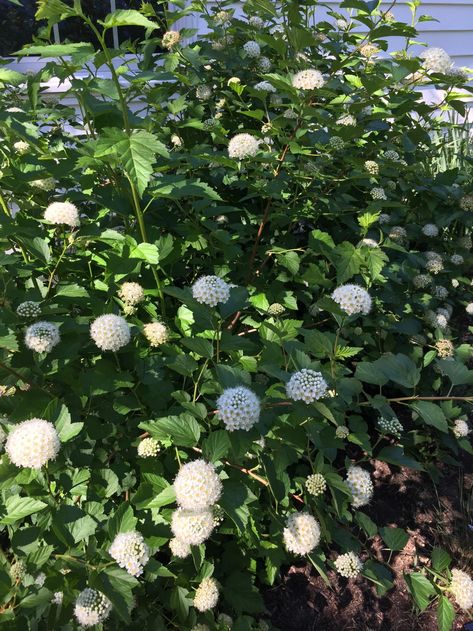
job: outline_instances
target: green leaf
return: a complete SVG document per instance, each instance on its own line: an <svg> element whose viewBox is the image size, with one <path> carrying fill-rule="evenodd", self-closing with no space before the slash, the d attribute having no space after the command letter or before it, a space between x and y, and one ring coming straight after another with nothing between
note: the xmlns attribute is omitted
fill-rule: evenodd
<svg viewBox="0 0 473 631"><path fill-rule="evenodd" d="M376 456L379 460L402 467L406 467L418 470L424 470L421 464L409 456L407 456L401 446L389 446L383 448Z"/></svg>
<svg viewBox="0 0 473 631"><path fill-rule="evenodd" d="M403 549L409 540L409 536L407 532L400 528L390 527L384 527L379 529L380 534L384 541L386 545L390 550L399 551Z"/></svg>
<svg viewBox="0 0 473 631"><path fill-rule="evenodd" d="M264 608L264 602L258 590L253 584L249 575L246 573L236 571L227 578L224 585L224 591L226 599L235 610L239 613L246 613L253 614L260 613Z"/></svg>
<svg viewBox="0 0 473 631"><path fill-rule="evenodd" d="M437 363L442 374L446 375L450 380L453 386L460 385L473 384L473 370L469 370L465 365L459 362L455 361L439 360Z"/></svg>
<svg viewBox="0 0 473 631"><path fill-rule="evenodd" d="M158 154L169 159L169 153L164 144L159 141L156 136L145 130L133 130L129 136L117 130L108 130L109 135L102 137L96 144L95 157L104 157L108 155L114 155L123 167L131 181L135 186L140 196L142 196L147 186L153 171L153 165Z"/></svg>
<svg viewBox="0 0 473 631"><path fill-rule="evenodd" d="M101 22L106 29L124 26L141 26L147 29L154 30L158 28L158 25L147 18L138 11L136 10L116 10L106 16L105 20Z"/></svg>
<svg viewBox="0 0 473 631"><path fill-rule="evenodd" d="M225 512L235 524L241 533L245 531L249 518L249 511L247 504L256 500L256 498L250 490L243 483L232 480L225 480L223 483L223 493L219 503Z"/></svg>
<svg viewBox="0 0 473 631"><path fill-rule="evenodd" d="M69 44L35 45L27 47L15 54L19 56L32 55L39 56L43 58L53 58L71 56L74 61L81 58L90 58L94 56L95 51L92 45L87 43L71 43Z"/></svg>
<svg viewBox="0 0 473 631"><path fill-rule="evenodd" d="M417 572L414 572L409 574L405 574L404 577L410 592L413 597L416 604L421 611L424 611L430 603L431 598L435 595L436 592L434 587L430 581L422 574Z"/></svg>
<svg viewBox="0 0 473 631"><path fill-rule="evenodd" d="M356 520L362 529L365 531L369 538L374 537L378 530L377 526L369 516L362 512L358 510L355 515Z"/></svg>
<svg viewBox="0 0 473 631"><path fill-rule="evenodd" d="M182 341L182 345L189 349L201 357L211 359L213 355L213 347L211 342L202 338L183 338Z"/></svg>
<svg viewBox="0 0 473 631"><path fill-rule="evenodd" d="M388 378L379 370L377 363L378 360L374 362L361 362L357 364L355 374L355 378L363 382L377 385L382 386L388 382Z"/></svg>
<svg viewBox="0 0 473 631"><path fill-rule="evenodd" d="M389 569L384 565L370 559L364 564L362 574L375 584L377 593L382 598L394 585L392 580L393 576Z"/></svg>
<svg viewBox="0 0 473 631"><path fill-rule="evenodd" d="M189 414L184 413L179 416L171 416L140 424L139 427L148 431L157 439L160 440L171 438L175 445L185 447L193 447L199 442L200 436L200 427L196 420Z"/></svg>
<svg viewBox="0 0 473 631"><path fill-rule="evenodd" d="M130 254L130 258L136 258L144 260L152 265L158 265L160 258L159 251L156 245L144 242L139 244L131 250Z"/></svg>
<svg viewBox="0 0 473 631"><path fill-rule="evenodd" d="M377 366L388 379L405 387L412 389L416 386L420 379L421 371L408 356L401 354L384 356L375 362Z"/></svg>
<svg viewBox="0 0 473 631"><path fill-rule="evenodd" d="M51 23L56 23L69 17L77 15L75 9L69 6L60 0L38 0L38 7L35 16L36 20L42 20L44 19Z"/></svg>
<svg viewBox="0 0 473 631"><path fill-rule="evenodd" d="M26 81L26 79L24 75L16 71L5 68L0 68L0 83L15 85L18 85Z"/></svg>
<svg viewBox="0 0 473 631"><path fill-rule="evenodd" d="M114 565L106 568L97 575L92 575L89 580L90 586L100 591L107 596L112 603L115 611L121 619L127 623L130 622L129 612L132 608L134 602L133 589L139 585L139 581L123 569Z"/></svg>
<svg viewBox="0 0 473 631"><path fill-rule="evenodd" d="M437 613L438 631L449 631L452 629L454 621L456 616L454 607L446 596L441 595L438 602Z"/></svg>
<svg viewBox="0 0 473 631"><path fill-rule="evenodd" d="M7 513L0 518L0 524L12 524L22 519L27 516L34 514L41 511L48 506L46 503L33 498L21 497L17 495L14 495L7 498L5 502L5 512Z"/></svg>
<svg viewBox="0 0 473 631"><path fill-rule="evenodd" d="M419 414L426 424L435 428L445 433L448 433L448 424L445 416L440 407L436 404L430 401L420 401L410 404L410 406L413 410Z"/></svg>
<svg viewBox="0 0 473 631"><path fill-rule="evenodd" d="M226 456L230 450L231 444L226 430L218 430L209 434L209 436L203 441L202 448L204 457L211 462L216 462Z"/></svg>
<svg viewBox="0 0 473 631"><path fill-rule="evenodd" d="M438 572L441 573L448 568L453 558L443 549L438 547L434 547L432 551L431 558L433 569Z"/></svg>
<svg viewBox="0 0 473 631"><path fill-rule="evenodd" d="M111 542L119 532L129 532L135 530L137 520L134 515L133 509L128 503L124 502L115 510L112 518L108 522L108 533Z"/></svg>

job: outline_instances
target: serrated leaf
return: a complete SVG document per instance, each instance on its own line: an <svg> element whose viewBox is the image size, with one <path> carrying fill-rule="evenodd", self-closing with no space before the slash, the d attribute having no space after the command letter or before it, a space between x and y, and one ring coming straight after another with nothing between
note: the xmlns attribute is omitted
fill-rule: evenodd
<svg viewBox="0 0 473 631"><path fill-rule="evenodd" d="M452 557L443 549L436 546L432 551L431 557L432 565L433 569L440 573L447 569L452 561Z"/></svg>
<svg viewBox="0 0 473 631"><path fill-rule="evenodd" d="M108 523L108 533L111 542L119 532L129 532L135 530L137 520L134 515L133 509L128 503L124 502L117 508Z"/></svg>
<svg viewBox="0 0 473 631"><path fill-rule="evenodd" d="M159 251L156 245L144 242L139 244L131 250L130 254L130 258L136 258L141 259L147 262L152 265L158 265L160 258Z"/></svg>
<svg viewBox="0 0 473 631"><path fill-rule="evenodd" d="M158 25L147 18L137 10L116 10L106 16L105 20L102 23L105 29L124 26L141 26L150 30L154 30L158 28Z"/></svg>
<svg viewBox="0 0 473 631"><path fill-rule="evenodd" d="M7 498L5 502L5 507L4 511L5 513L0 519L0 524L12 524L22 519L27 516L34 514L41 511L48 506L46 503L33 498L21 497L17 495L14 495Z"/></svg>
<svg viewBox="0 0 473 631"><path fill-rule="evenodd" d="M423 470L422 465L411 457L405 454L403 448L400 446L389 446L381 449L376 456L379 460L402 467L406 467L418 470Z"/></svg>
<svg viewBox="0 0 473 631"><path fill-rule="evenodd" d="M414 572L409 574L405 574L404 578L410 592L413 597L415 602L420 610L424 611L430 603L431 598L436 594L435 589L431 582L422 574L417 572Z"/></svg>
<svg viewBox="0 0 473 631"><path fill-rule="evenodd" d="M226 456L230 450L231 444L226 430L213 431L203 442L202 447L204 457L211 462L215 462Z"/></svg>
<svg viewBox="0 0 473 631"><path fill-rule="evenodd" d="M213 347L211 342L202 338L183 338L182 341L182 345L194 352L201 357L211 359L213 355Z"/></svg>
<svg viewBox="0 0 473 631"><path fill-rule="evenodd" d="M174 444L178 446L189 447L193 447L199 442L200 436L200 427L196 420L189 414L184 413L179 416L171 416L140 424L139 427L145 429L151 433L153 437L159 440L167 439L171 438Z"/></svg>
<svg viewBox="0 0 473 631"><path fill-rule="evenodd" d="M441 407L430 401L418 401L410 405L411 408L418 413L426 424L433 427L444 433L448 433L448 424Z"/></svg>
<svg viewBox="0 0 473 631"><path fill-rule="evenodd" d="M447 597L441 595L438 602L437 611L437 615L438 631L449 631L452 629L454 621L456 616L454 607Z"/></svg>

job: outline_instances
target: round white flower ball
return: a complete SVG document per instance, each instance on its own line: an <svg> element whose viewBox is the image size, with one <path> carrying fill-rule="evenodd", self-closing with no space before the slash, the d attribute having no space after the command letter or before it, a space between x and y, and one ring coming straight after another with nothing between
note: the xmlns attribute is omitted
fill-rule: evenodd
<svg viewBox="0 0 473 631"><path fill-rule="evenodd" d="M15 426L9 433L5 446L5 450L13 464L20 467L39 469L49 461L55 459L60 449L60 439L55 427L52 423L43 419L33 418L32 419L24 421Z"/></svg>
<svg viewBox="0 0 473 631"><path fill-rule="evenodd" d="M55 591L51 600L51 603L59 606L62 605L63 599L63 592L61 591L57 591L56 593Z"/></svg>
<svg viewBox="0 0 473 631"><path fill-rule="evenodd" d="M162 38L162 43L163 47L169 50L170 49L177 44L180 40L180 33L177 31L171 31L173 30L165 32Z"/></svg>
<svg viewBox="0 0 473 631"><path fill-rule="evenodd" d="M321 473L315 473L308 476L305 483L306 488L308 492L312 495L316 497L323 494L327 487L327 483L326 479Z"/></svg>
<svg viewBox="0 0 473 631"><path fill-rule="evenodd" d="M108 351L117 351L124 346L129 343L131 337L129 325L123 317L113 314L105 314L95 319L90 328L90 333L91 337L95 343L101 350Z"/></svg>
<svg viewBox="0 0 473 631"><path fill-rule="evenodd" d="M467 437L470 432L469 424L465 421L460 419L458 419L454 421L454 425L453 432L456 437L459 438Z"/></svg>
<svg viewBox="0 0 473 631"><path fill-rule="evenodd" d="M209 538L214 528L214 521L213 512L208 509L200 511L191 511L180 508L172 513L171 529L175 537L181 541L185 541L190 545L199 545Z"/></svg>
<svg viewBox="0 0 473 631"><path fill-rule="evenodd" d="M286 393L289 398L295 401L301 400L307 403L311 403L325 396L328 386L321 373L310 369L302 369L292 375L286 386Z"/></svg>
<svg viewBox="0 0 473 631"><path fill-rule="evenodd" d="M450 259L451 262L455 265L460 265L464 263L464 259L462 255L458 254L453 254Z"/></svg>
<svg viewBox="0 0 473 631"><path fill-rule="evenodd" d="M212 89L209 85L203 84L197 86L196 91L196 97L200 100L207 100L211 98L212 94Z"/></svg>
<svg viewBox="0 0 473 631"><path fill-rule="evenodd" d="M106 596L96 590L89 588L85 588L79 595L75 603L74 612L76 618L80 625L84 627L91 627L101 623L107 619L113 606Z"/></svg>
<svg viewBox="0 0 473 631"><path fill-rule="evenodd" d="M138 456L147 458L148 457L156 457L160 450L160 446L159 442L155 439L150 437L147 437L140 441L137 450Z"/></svg>
<svg viewBox="0 0 473 631"><path fill-rule="evenodd" d="M108 551L110 555L117 563L121 567L133 576L140 576L150 557L149 549L140 532L132 531L133 532L118 533L115 537Z"/></svg>
<svg viewBox="0 0 473 631"><path fill-rule="evenodd" d="M451 573L452 574L452 578L449 589L454 596L456 601L460 608L467 610L473 607L473 579L465 572L454 568Z"/></svg>
<svg viewBox="0 0 473 631"><path fill-rule="evenodd" d="M300 555L304 555L309 553L314 550L319 543L320 539L320 526L316 519L308 513L303 512L299 513L294 513L289 516L286 522L286 526L283 531L283 537L285 546L288 551Z"/></svg>
<svg viewBox="0 0 473 631"><path fill-rule="evenodd" d="M434 224L427 224L423 226L422 231L425 236L434 237L438 236L439 232L439 231L438 227Z"/></svg>
<svg viewBox="0 0 473 631"><path fill-rule="evenodd" d="M444 49L436 47L430 47L421 54L424 68L428 71L436 73L448 74L453 65L452 59Z"/></svg>
<svg viewBox="0 0 473 631"><path fill-rule="evenodd" d="M249 25L253 27L254 28L260 29L263 27L264 23L261 17L257 16L251 16L248 21Z"/></svg>
<svg viewBox="0 0 473 631"><path fill-rule="evenodd" d="M78 227L80 224L79 212L76 206L69 202L52 202L46 209L43 218L53 224L60 225L64 224L73 227Z"/></svg>
<svg viewBox="0 0 473 631"><path fill-rule="evenodd" d="M385 191L382 187L375 187L370 191L371 197L375 200L387 200L387 197Z"/></svg>
<svg viewBox="0 0 473 631"><path fill-rule="evenodd" d="M193 603L195 608L202 612L208 611L216 607L219 597L219 593L217 581L213 577L208 577L203 579L196 591Z"/></svg>
<svg viewBox="0 0 473 631"><path fill-rule="evenodd" d="M352 501L353 508L358 508L367 504L368 504L372 497L373 493L373 484L369 472L358 466L351 466L348 470L346 479L345 481L351 492L353 498Z"/></svg>
<svg viewBox="0 0 473 631"><path fill-rule="evenodd" d="M60 335L58 327L52 323L44 321L39 321L27 327L25 334L25 343L28 348L33 351L46 353L51 352L54 347L60 342Z"/></svg>
<svg viewBox="0 0 473 631"><path fill-rule="evenodd" d="M121 285L119 290L118 295L122 301L130 305L134 306L138 304L143 301L145 297L143 287L139 283L135 282L126 282Z"/></svg>
<svg viewBox="0 0 473 631"><path fill-rule="evenodd" d="M271 68L271 62L268 57L263 56L259 58L257 62L257 66L259 71L265 73L265 72L269 72Z"/></svg>
<svg viewBox="0 0 473 631"><path fill-rule="evenodd" d="M350 431L348 427L344 426L337 426L335 433L336 437L340 439L344 439L347 438L350 433Z"/></svg>
<svg viewBox="0 0 473 631"><path fill-rule="evenodd" d="M345 554L341 555L335 560L334 564L338 573L342 576L346 578L355 578L361 571L363 567L363 564L360 559L355 553L351 551Z"/></svg>
<svg viewBox="0 0 473 631"><path fill-rule="evenodd" d="M258 397L249 389L243 386L231 388L227 388L217 400L218 416L223 422L227 430L232 431L241 429L242 430L248 431L258 422L260 413L260 402Z"/></svg>
<svg viewBox="0 0 473 631"><path fill-rule="evenodd" d="M16 153L20 155L25 155L29 150L30 146L28 142L20 140L21 141L14 142L13 147Z"/></svg>
<svg viewBox="0 0 473 631"><path fill-rule="evenodd" d="M252 157L256 155L259 149L260 141L249 133L240 133L232 137L228 146L228 153L230 158L242 159L248 157Z"/></svg>
<svg viewBox="0 0 473 631"><path fill-rule="evenodd" d="M243 49L247 56L251 58L256 58L260 56L261 52L260 46L259 45L256 41L250 40L243 45Z"/></svg>
<svg viewBox="0 0 473 631"><path fill-rule="evenodd" d="M209 275L199 278L192 287L192 293L193 297L197 302L205 304L214 308L219 303L225 303L229 300L230 294L230 285L228 284L222 279L216 276Z"/></svg>
<svg viewBox="0 0 473 631"><path fill-rule="evenodd" d="M317 88L321 88L325 83L324 77L320 71L315 69L308 69L297 72L292 78L292 86L298 89L308 90L312 90Z"/></svg>
<svg viewBox="0 0 473 631"><path fill-rule="evenodd" d="M371 160L367 160L364 164L365 169L372 175L378 175L379 173L379 166L377 162Z"/></svg>
<svg viewBox="0 0 473 631"><path fill-rule="evenodd" d="M28 318L35 318L41 316L41 308L39 303L32 301L26 301L19 304L16 310L17 315L21 317Z"/></svg>
<svg viewBox="0 0 473 631"><path fill-rule="evenodd" d="M255 84L254 89L258 91L270 93L276 93L276 88L268 81L262 81Z"/></svg>
<svg viewBox="0 0 473 631"><path fill-rule="evenodd" d="M183 508L187 510L200 510L205 509L218 502L222 492L222 484L212 464L209 463L202 459L198 459L183 465L179 471L174 481L174 489L176 496L177 503Z"/></svg>
<svg viewBox="0 0 473 631"><path fill-rule="evenodd" d="M143 332L152 347L157 347L167 342L169 335L168 329L165 325L160 322L151 322L153 323L148 323L143 326Z"/></svg>
<svg viewBox="0 0 473 631"><path fill-rule="evenodd" d="M331 296L332 298L340 307L344 311L349 315L352 315L360 313L366 315L370 312L372 304L371 298L368 292L363 288L355 284L345 284L335 289Z"/></svg>
<svg viewBox="0 0 473 631"><path fill-rule="evenodd" d="M188 542L178 538L174 537L169 542L169 546L171 551L173 555L179 558L184 558L188 557L191 553L191 548Z"/></svg>
<svg viewBox="0 0 473 631"><path fill-rule="evenodd" d="M468 303L465 308L466 311L468 315L473 316L473 301L472 303Z"/></svg>

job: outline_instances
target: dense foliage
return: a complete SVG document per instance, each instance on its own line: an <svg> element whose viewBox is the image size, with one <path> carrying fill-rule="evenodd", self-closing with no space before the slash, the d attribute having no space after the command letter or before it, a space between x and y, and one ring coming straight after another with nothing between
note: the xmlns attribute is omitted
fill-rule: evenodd
<svg viewBox="0 0 473 631"><path fill-rule="evenodd" d="M439 461L455 465L462 449L473 453L468 439L473 373L468 367L473 350L464 338L473 314L472 262L473 188L467 173L454 168L438 174L432 168L446 124L442 111L464 112L465 72L454 68L444 50L429 48L422 59L411 52L417 32L371 2L347 0L324 21L314 22L317 0L247 0L244 19L234 18L229 3L178 3L174 15L145 2L140 10L117 11L96 23L76 1L39 0L36 18L48 24L25 52L47 59L42 71L28 77L1 67L0 159L2 307L0 325L1 424L6 442L0 465L1 514L0 600L5 629L75 629L79 625L108 629L267 629L262 592L279 578L280 567L304 555L324 578L329 569L373 583L380 597L393 587L390 565L368 557L367 541L380 534L387 550L402 550L408 534L400 528L381 527L369 517L373 460L426 471L437 481ZM430 563L405 578L418 608L437 602L440 630L452 627L456 607L472 607L473 585L459 560L436 547ZM50 44L52 25L78 19L94 36L85 42ZM173 30L173 22L188 12L203 12L210 31L205 35ZM110 49L110 30L137 27L142 37ZM53 102L44 85L55 76L68 90L61 102ZM442 88L442 103L427 103L420 88ZM406 40L400 52L385 55L391 35ZM415 25L418 2L411 2Z"/></svg>

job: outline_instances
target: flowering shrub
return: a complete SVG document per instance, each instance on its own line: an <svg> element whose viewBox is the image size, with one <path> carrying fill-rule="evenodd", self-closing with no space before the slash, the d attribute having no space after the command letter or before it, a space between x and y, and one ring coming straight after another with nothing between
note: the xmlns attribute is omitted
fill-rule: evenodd
<svg viewBox="0 0 473 631"><path fill-rule="evenodd" d="M228 1L213 9L199 2L165 15L167 32L161 32L162 17L146 2L140 10L117 10L97 25L82 11L80 2L39 0L37 18L47 24L26 52L49 60L38 74L26 77L1 67L0 168L2 313L0 318L1 436L6 443L0 466L2 553L0 564L1 615L12 628L73 628L103 624L104 629L266 629L262 592L277 580L280 567L303 555L323 577L334 568L342 576L372 582L381 597L393 587L390 565L369 557L366 541L380 534L389 550L398 550L400 528L382 528L369 517L369 504L376 499L372 460L437 473L438 462L455 463L462 449L473 453L469 440L471 403L471 345L460 341L473 317L471 236L473 185L465 172L432 172L436 148L431 135L449 126L423 98L420 88L436 86L443 90L442 108L464 112L461 94L465 76L442 49L429 49L419 58L410 51L416 30L377 8L377 1L346 0L341 6L355 15L333 11L315 28L308 28L316 2L247 0L241 20L234 17ZM473 603L471 578L437 548L432 555L432 571L406 574L406 583L419 609L438 602L439 629L452 627L456 606L466 609ZM52 44L52 25L73 18L82 22L99 43ZM189 10L203 13L210 30L204 37L178 30L176 19ZM70 83L67 102L51 104L41 86L51 75ZM108 47L111 28L137 27L143 36L115 50ZM385 54L389 36L405 37L407 44L399 53Z"/></svg>

